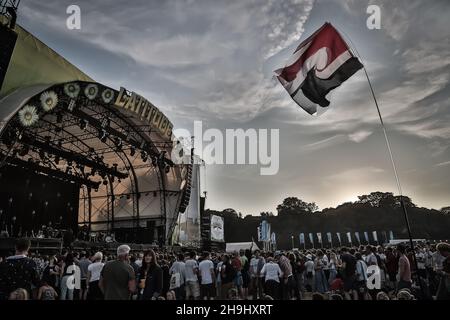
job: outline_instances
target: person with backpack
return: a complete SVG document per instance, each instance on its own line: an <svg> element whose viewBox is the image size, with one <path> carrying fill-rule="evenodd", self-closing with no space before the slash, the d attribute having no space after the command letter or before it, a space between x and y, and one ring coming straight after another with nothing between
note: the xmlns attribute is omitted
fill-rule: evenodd
<svg viewBox="0 0 450 320"><path fill-rule="evenodd" d="M185 295L184 285L185 281L185 269L184 254L180 252L177 256L177 261L173 262L169 270L171 276L170 285L169 289L174 291L177 300L183 300Z"/></svg>

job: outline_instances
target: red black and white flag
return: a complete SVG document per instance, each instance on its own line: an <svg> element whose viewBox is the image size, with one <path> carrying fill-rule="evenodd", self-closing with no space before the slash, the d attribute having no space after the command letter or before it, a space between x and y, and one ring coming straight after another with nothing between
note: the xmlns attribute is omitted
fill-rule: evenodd
<svg viewBox="0 0 450 320"><path fill-rule="evenodd" d="M311 114L315 114L318 110L318 106L324 108L328 107L330 103L327 97L331 90L339 86L349 78L356 72L363 67L359 60L353 55L348 46L337 31L331 24L327 22L313 34L299 45L284 67L275 71L278 79L296 103L306 111Z"/></svg>

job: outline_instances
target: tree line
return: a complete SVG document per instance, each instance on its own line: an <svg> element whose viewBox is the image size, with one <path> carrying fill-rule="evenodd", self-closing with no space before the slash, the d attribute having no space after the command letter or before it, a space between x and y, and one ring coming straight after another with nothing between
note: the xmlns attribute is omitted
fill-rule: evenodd
<svg viewBox="0 0 450 320"><path fill-rule="evenodd" d="M325 208L320 210L314 202L307 202L295 197L285 198L282 203L278 205L276 214L268 211L262 212L258 215L245 215L231 208L220 211L207 209L206 213L224 216L225 242L243 242L257 239L257 227L264 218L272 225L272 231L276 233L278 247L286 249L291 248L291 236L294 236L295 243L298 247L298 233L336 232L393 231L396 238L407 238L407 232L403 213L402 202L408 212L413 237L433 240L450 239L450 206L436 210L417 206L408 196L394 196L393 193L376 191L366 195L358 196L358 201L344 203L334 208Z"/></svg>

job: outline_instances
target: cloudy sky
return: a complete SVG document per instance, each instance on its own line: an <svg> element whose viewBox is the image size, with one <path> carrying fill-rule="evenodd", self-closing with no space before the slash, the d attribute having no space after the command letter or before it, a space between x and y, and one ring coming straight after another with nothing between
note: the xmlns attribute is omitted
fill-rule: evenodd
<svg viewBox="0 0 450 320"><path fill-rule="evenodd" d="M22 0L19 9L19 23L66 58L98 81L116 88L122 86L142 94L167 114L177 128L192 129L194 120L202 120L204 128L280 129L280 167L277 175L261 176L259 165L210 165L202 173L203 186L208 192L207 206L214 209L234 208L244 214L258 214L262 211L275 211L276 206L287 196L296 196L308 201L315 201L321 209L354 200L359 195L378 190L397 192L395 181L375 107L362 70L333 93L331 109L319 117L312 117L298 107L274 80L272 71L282 66L299 42L327 21L352 40L361 56L372 80L391 141L404 193L420 206L439 208L450 204L450 106L450 32L448 26L450 2L446 0L419 1L409 0L383 1L345 0L282 0L197 1L193 0L140 1ZM81 30L66 29L66 7L75 3L81 7ZM369 30L366 26L368 4L377 4L381 9L381 30Z"/></svg>

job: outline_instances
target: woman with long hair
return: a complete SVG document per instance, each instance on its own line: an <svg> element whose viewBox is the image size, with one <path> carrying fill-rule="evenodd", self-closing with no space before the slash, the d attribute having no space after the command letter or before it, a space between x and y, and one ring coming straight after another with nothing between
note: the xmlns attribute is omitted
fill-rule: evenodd
<svg viewBox="0 0 450 320"><path fill-rule="evenodd" d="M54 255L50 256L48 265L44 268L43 275L42 279L45 280L48 285L56 289L57 287L57 283L59 272L58 262L56 257L57 256Z"/></svg>
<svg viewBox="0 0 450 320"><path fill-rule="evenodd" d="M75 271L75 267L74 258L72 254L73 253L68 253L64 259L61 269L61 278L60 289L61 291L60 300L73 300L73 293L74 289L73 288L71 289L67 286L68 282L70 276L74 275Z"/></svg>
<svg viewBox="0 0 450 320"><path fill-rule="evenodd" d="M324 269L326 262L324 259L324 255L322 251L318 249L317 254L317 256L314 262L315 274L315 289L320 293L325 293L328 289L328 285L325 274L323 269Z"/></svg>
<svg viewBox="0 0 450 320"><path fill-rule="evenodd" d="M150 249L144 253L144 257L139 275L140 299L145 300L155 300L162 294L163 286L163 272L162 268L158 264L157 258L154 251Z"/></svg>
<svg viewBox="0 0 450 320"><path fill-rule="evenodd" d="M330 254L329 267L329 278L328 283L331 284L334 280L336 278L337 272L337 266L339 265L338 258L335 252L333 251L332 250Z"/></svg>

